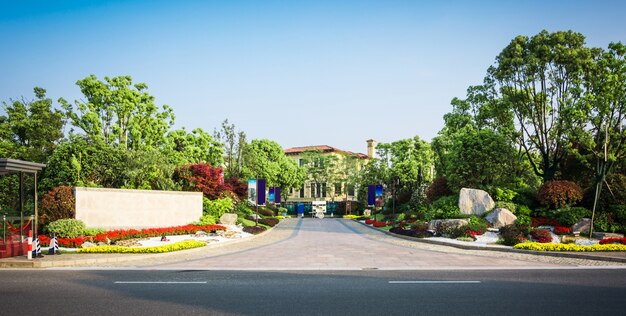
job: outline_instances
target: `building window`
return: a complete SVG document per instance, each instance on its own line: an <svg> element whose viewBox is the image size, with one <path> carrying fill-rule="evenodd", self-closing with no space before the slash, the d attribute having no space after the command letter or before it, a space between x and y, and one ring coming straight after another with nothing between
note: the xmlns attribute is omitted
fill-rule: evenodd
<svg viewBox="0 0 626 316"><path fill-rule="evenodd" d="M302 167L303 167L305 163L304 160L305 159L300 158L299 161L299 166Z"/></svg>
<svg viewBox="0 0 626 316"><path fill-rule="evenodd" d="M348 194L348 195L353 196L355 195L355 186L353 185L348 185L348 190L347 188Z"/></svg>
<svg viewBox="0 0 626 316"><path fill-rule="evenodd" d="M334 192L335 195L342 194L343 194L342 189L342 184L340 183L335 183Z"/></svg>
<svg viewBox="0 0 626 316"><path fill-rule="evenodd" d="M300 190L299 196L301 197L299 198L304 198L305 194L304 190L305 191L304 185Z"/></svg>

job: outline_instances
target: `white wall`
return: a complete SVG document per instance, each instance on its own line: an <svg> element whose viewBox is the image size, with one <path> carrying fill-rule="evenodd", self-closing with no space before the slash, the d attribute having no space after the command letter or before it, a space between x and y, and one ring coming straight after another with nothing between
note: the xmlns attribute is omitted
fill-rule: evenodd
<svg viewBox="0 0 626 316"><path fill-rule="evenodd" d="M75 218L83 221L87 227L94 228L117 229L164 227L183 225L199 220L202 215L202 192L187 192L144 190L131 190L75 187L76 213Z"/></svg>

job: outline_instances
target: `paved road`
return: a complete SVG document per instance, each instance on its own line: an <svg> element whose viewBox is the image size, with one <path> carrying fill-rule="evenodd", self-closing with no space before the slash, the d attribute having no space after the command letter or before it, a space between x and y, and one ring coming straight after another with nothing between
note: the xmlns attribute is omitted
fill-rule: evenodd
<svg viewBox="0 0 626 316"><path fill-rule="evenodd" d="M547 268L595 265L612 265L609 263L589 260L547 257L534 255L458 249L446 246L433 245L404 240L389 236L350 220L340 219L310 219L288 219L269 233L250 241L186 253L178 253L166 257L152 258L143 262L114 263L107 266L130 266L155 268L229 270L348 270L374 269L389 270L442 269L540 268Z"/></svg>
<svg viewBox="0 0 626 316"><path fill-rule="evenodd" d="M275 272L245 271L162 271L126 270L90 271L0 270L0 305L4 315L330 315L621 315L626 309L626 271L622 269L602 270L575 270L420 271L303 271Z"/></svg>

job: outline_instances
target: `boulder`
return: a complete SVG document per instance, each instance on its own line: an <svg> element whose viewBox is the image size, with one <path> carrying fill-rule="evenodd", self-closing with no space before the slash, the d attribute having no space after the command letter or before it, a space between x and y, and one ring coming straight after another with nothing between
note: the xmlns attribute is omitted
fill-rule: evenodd
<svg viewBox="0 0 626 316"><path fill-rule="evenodd" d="M88 248L95 247L96 245L96 244L89 242L85 242L80 246L83 248Z"/></svg>
<svg viewBox="0 0 626 316"><path fill-rule="evenodd" d="M434 219L429 222L428 230L430 231L437 232L438 227L444 226L456 228L469 224L469 220L465 219Z"/></svg>
<svg viewBox="0 0 626 316"><path fill-rule="evenodd" d="M574 224L571 228L572 228L572 232L577 233L575 232L579 233L585 231L589 232L591 225L591 219L589 218L582 218L578 223Z"/></svg>
<svg viewBox="0 0 626 316"><path fill-rule="evenodd" d="M203 237L208 235L207 232L206 232L202 230L198 230L197 232L196 230L195 236L198 237Z"/></svg>
<svg viewBox="0 0 626 316"><path fill-rule="evenodd" d="M366 208L363 212L363 216L371 216L371 210L367 209Z"/></svg>
<svg viewBox="0 0 626 316"><path fill-rule="evenodd" d="M503 208L497 208L489 213L485 218L493 227L498 229L507 225L513 224L517 217L511 212L507 209Z"/></svg>
<svg viewBox="0 0 626 316"><path fill-rule="evenodd" d="M233 239L241 238L241 233L233 231L226 231L223 236L226 238Z"/></svg>
<svg viewBox="0 0 626 316"><path fill-rule="evenodd" d="M459 209L462 214L477 215L481 215L490 210L494 208L495 204L493 200L486 191L476 189L462 188L460 192L459 201Z"/></svg>
<svg viewBox="0 0 626 316"><path fill-rule="evenodd" d="M625 235L617 233L599 232L593 232L592 237L598 239L612 238L616 238L620 239L625 237L623 236Z"/></svg>
<svg viewBox="0 0 626 316"><path fill-rule="evenodd" d="M238 215L233 213L225 213L220 217L219 222L220 224L227 225L235 225L237 221Z"/></svg>

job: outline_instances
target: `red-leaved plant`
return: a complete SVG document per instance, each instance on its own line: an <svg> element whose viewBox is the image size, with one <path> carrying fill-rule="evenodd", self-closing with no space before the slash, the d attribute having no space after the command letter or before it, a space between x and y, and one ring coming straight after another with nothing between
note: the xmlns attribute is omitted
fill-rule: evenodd
<svg viewBox="0 0 626 316"><path fill-rule="evenodd" d="M579 185L571 181L561 180L552 180L545 183L540 187L537 193L537 198L540 204L552 208L560 208L565 206L572 205L582 200L583 194L582 190Z"/></svg>

